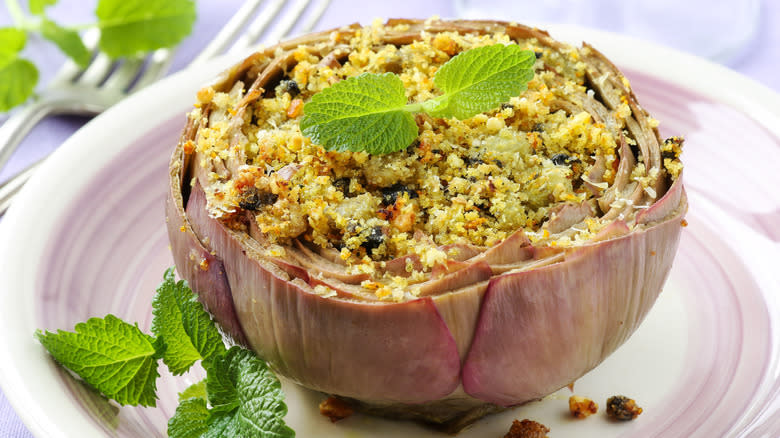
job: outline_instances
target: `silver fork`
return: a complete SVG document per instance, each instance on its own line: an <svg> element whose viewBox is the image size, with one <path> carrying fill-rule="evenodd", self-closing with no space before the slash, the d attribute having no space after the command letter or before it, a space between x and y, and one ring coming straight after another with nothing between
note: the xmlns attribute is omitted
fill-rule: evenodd
<svg viewBox="0 0 780 438"><path fill-rule="evenodd" d="M171 54L168 49L161 49L151 54L147 62L142 59L126 61L111 73L112 62L102 54L97 55L82 75L74 63L68 62L61 70L44 93L45 97L16 113L0 127L0 169L4 165L31 128L48 114L97 114L131 93L157 80L165 74L170 64ZM263 36L265 41L275 42L289 35L302 18L306 19L298 30L305 33L313 29L332 0L273 0L261 9L263 0L247 0L210 43L186 68L199 65L220 54L227 53L233 54L246 51ZM17 193L39 166L43 158L0 185L0 216L5 213ZM86 46L92 50L97 46L98 34L87 32L84 37ZM77 90L76 94L69 92L61 93L68 87ZM93 93L93 97L84 100L85 96Z"/></svg>

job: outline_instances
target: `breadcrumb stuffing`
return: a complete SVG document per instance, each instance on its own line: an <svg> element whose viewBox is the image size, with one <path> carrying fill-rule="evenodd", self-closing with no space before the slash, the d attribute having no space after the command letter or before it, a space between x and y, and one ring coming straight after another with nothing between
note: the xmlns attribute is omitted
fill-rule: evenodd
<svg viewBox="0 0 780 438"><path fill-rule="evenodd" d="M189 117L198 120L209 105L208 124L202 126L189 150L196 151L209 183L205 190L210 214L237 228L259 231L276 254L283 254L283 248L299 240L331 252L353 274L365 273L374 276L361 287L381 299L402 300L415 294L410 286L452 257L441 248L446 245L495 246L520 229L536 244L562 248L588 241L606 225L597 213L555 232L549 225L562 207L591 204L617 179L621 137L630 145L636 144L621 120L633 114L624 98L613 111L614 119L600 120L575 103L594 96L580 51L572 47L551 50L532 37L516 43L537 53L535 74L526 91L492 111L462 120L415 116L420 136L406 149L386 155L326 151L301 134L299 123L307 100L333 83L366 72L395 72L406 87L408 102L420 102L440 95L432 79L439 68L456 54L479 46L515 43L504 33L422 32L420 40L398 45L382 39L389 32L402 30L409 25L385 26L380 21L358 30L331 32L330 41L296 48L288 53L292 62L281 77L263 90L247 90L247 84L237 81L232 89L220 93L209 86L198 91L198 103ZM682 140L675 137L662 144L663 168L676 179L682 168L679 159ZM647 172L641 161L630 173L630 183L639 185L653 199L658 175ZM387 262L410 255L417 258L413 264L408 258L401 274L384 272L375 262ZM616 197L608 204L614 207L631 207L631 199ZM319 285L314 291L324 297L336 292ZM323 54L323 45L337 43L338 50ZM243 122L237 135L233 122L237 116ZM238 219L245 213L251 214L251 223ZM621 85L631 89L624 77ZM285 56L280 48L274 56Z"/></svg>

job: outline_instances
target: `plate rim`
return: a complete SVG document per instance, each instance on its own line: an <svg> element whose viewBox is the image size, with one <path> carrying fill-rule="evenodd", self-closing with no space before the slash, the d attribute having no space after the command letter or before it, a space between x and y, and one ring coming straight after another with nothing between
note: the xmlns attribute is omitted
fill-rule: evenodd
<svg viewBox="0 0 780 438"><path fill-rule="evenodd" d="M19 309L12 317L0 318L0 338L6 338L0 345L0 386L11 406L32 434L37 437L68 436L68 430L92 434L101 431L93 420L81 414L68 416L64 412L77 406L63 407L57 414L43 409L35 400L35 394L22 377L23 362L31 360L45 362L47 357L32 336L34 327L24 336L18 336L34 323L33 301L10 290L11 280L25 269L11 269L24 249L23 233L13 233L32 217L41 214L40 201L46 198L51 183L67 179L70 183L66 194L48 203L47 211L62 211L94 174L87 172L68 172L78 160L89 160L95 173L132 142L126 140L119 149L104 148L95 150L90 138L100 135L113 126L120 126L124 118L138 120L148 113L148 104L156 102L176 103L163 106L159 118L164 120L177 114L193 102L196 90L242 57L235 55L226 55L207 62L204 66L176 73L131 96L89 122L72 136L45 161L22 190L0 224L0 286L0 308ZM713 62L650 42L606 31L571 25L554 24L546 27L555 38L571 42L588 41L622 69L634 70L675 85L742 112L775 136L780 139L780 95L759 82ZM679 69L663 68L659 60L676 65ZM35 278L22 278L29 286L35 283ZM68 429L61 428L64 421ZM179 108L178 102L186 103Z"/></svg>

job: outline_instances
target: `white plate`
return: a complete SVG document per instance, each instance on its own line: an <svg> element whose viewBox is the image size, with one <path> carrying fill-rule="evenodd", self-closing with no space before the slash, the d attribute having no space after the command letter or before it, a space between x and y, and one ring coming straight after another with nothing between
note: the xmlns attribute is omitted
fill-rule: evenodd
<svg viewBox="0 0 780 438"><path fill-rule="evenodd" d="M689 225L684 231L677 259L664 292L638 332L603 364L574 384L576 393L596 399L603 412L585 420L573 420L567 413L568 388L540 401L488 417L462 433L462 437L503 436L514 418L530 418L548 425L556 437L647 437L780 436L780 305L777 261L780 254L780 96L724 67L647 43L591 30L555 26L552 35L571 41L588 40L625 70L641 103L661 122L662 135L685 135L686 185L690 200ZM151 298L165 268L172 264L164 228L163 200L166 186L168 158L198 88L230 61L220 59L199 70L180 73L124 101L81 129L40 168L1 223L0 242L0 378L5 394L35 437L165 436L165 423L175 408L176 393L199 376L174 379L165 374L158 383L161 398L158 409L118 408L95 395L55 365L32 336L36 328L71 330L75 322L111 313L149 328ZM285 383L290 413L286 419L301 437L442 436L415 424L382 420L358 415L333 425L317 412L318 395ZM605 398L618 392L634 397L645 411L634 423L612 423L603 416Z"/></svg>

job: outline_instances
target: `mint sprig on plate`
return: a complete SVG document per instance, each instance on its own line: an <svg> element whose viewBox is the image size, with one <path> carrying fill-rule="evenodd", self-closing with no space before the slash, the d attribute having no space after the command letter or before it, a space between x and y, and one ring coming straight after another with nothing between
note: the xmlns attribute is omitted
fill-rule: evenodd
<svg viewBox="0 0 780 438"><path fill-rule="evenodd" d="M179 395L180 404L168 425L168 435L172 438L192 438L206 436L266 436L278 438L290 438L296 435L284 422L287 409L279 380L253 352L237 346L226 348L216 326L185 282L175 280L173 269L168 269L153 301L152 335L144 334L137 325L127 323L112 315L77 324L74 331L36 331L36 337L56 360L103 394L123 405L155 406L159 359L176 375L187 372L199 359L207 374L204 380L191 386Z"/></svg>
<svg viewBox="0 0 780 438"><path fill-rule="evenodd" d="M58 0L29 0L28 7L30 14L25 13L17 0L6 0L5 4L14 22L14 27L0 28L0 112L5 112L27 100L33 92L38 80L38 71L34 64L20 55L29 34L38 34L52 42L66 55L82 68L88 65L92 55L82 41L79 32L90 27L97 27L102 31L98 47L112 58L136 56L140 53L176 45L191 33L196 16L195 0L99 0L95 14L98 21L89 25L67 26L61 25L46 15L46 8L55 4Z"/></svg>
<svg viewBox="0 0 780 438"><path fill-rule="evenodd" d="M339 82L314 95L304 106L304 116L300 123L302 133L327 150L346 151L366 151L373 154L386 154L407 148L419 134L413 113L424 112L434 117L466 119L491 110L526 90L528 82L533 78L533 66L536 58L532 51L522 49L515 44L494 44L465 51L452 58L434 74L434 84L443 93L432 100L408 104L402 80L396 75L391 73L378 74L366 73Z"/></svg>

